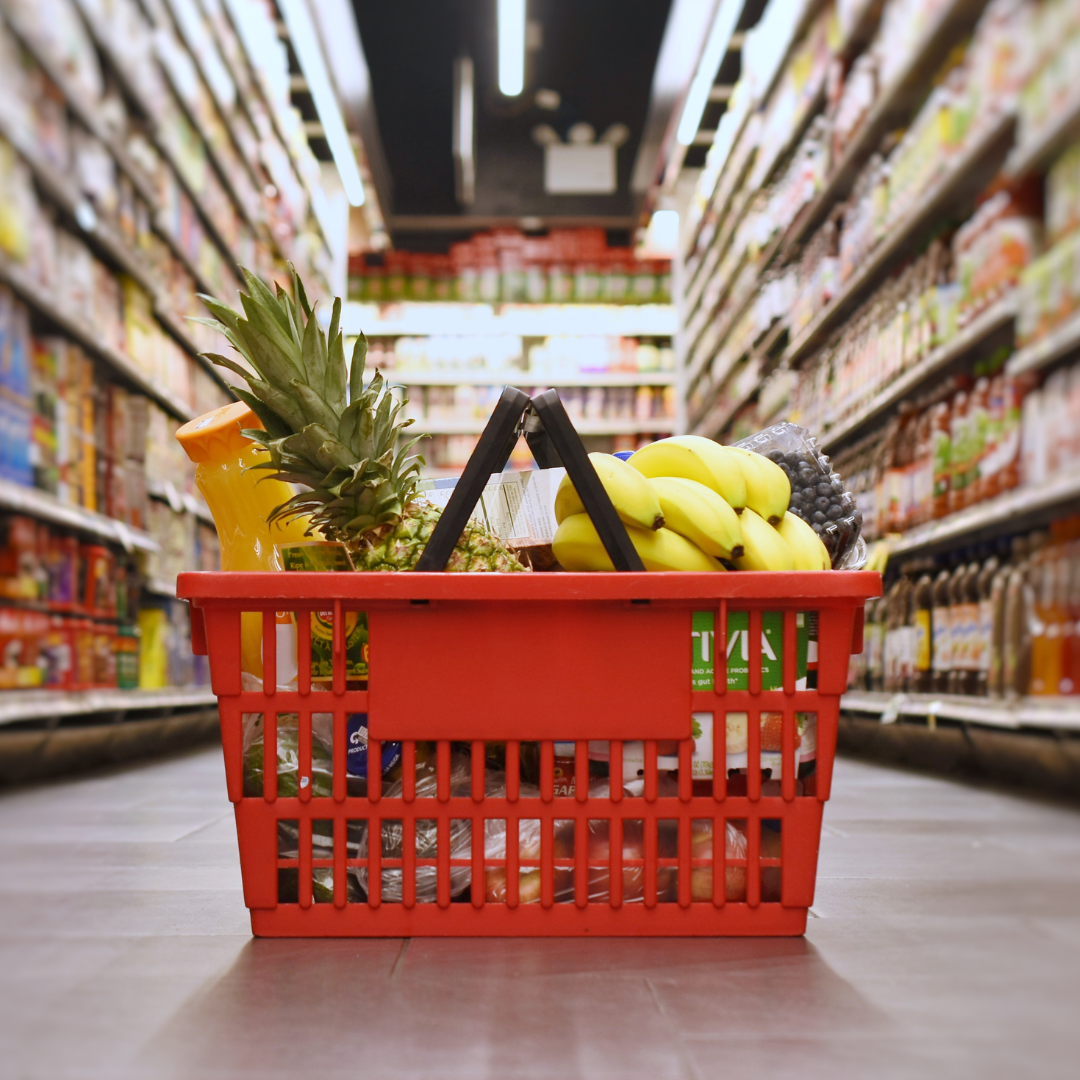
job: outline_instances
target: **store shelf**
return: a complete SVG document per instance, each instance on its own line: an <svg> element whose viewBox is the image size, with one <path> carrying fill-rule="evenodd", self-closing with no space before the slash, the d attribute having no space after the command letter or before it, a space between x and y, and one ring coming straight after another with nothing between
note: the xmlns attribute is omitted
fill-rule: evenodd
<svg viewBox="0 0 1080 1080"><path fill-rule="evenodd" d="M217 700L208 687L190 688L168 688L157 690L129 690L107 689L80 691L67 691L36 689L0 692L0 726L24 721L58 719L65 717L101 713L183 709L214 706Z"/></svg>
<svg viewBox="0 0 1080 1080"><path fill-rule="evenodd" d="M190 184L154 114L142 99L130 76L125 58L118 50L112 37L99 23L95 13L83 0L76 1L91 37L101 53L105 56L124 95L146 121L148 133L156 149L167 161L199 213L208 232L227 260L235 268L239 267L235 255L198 193ZM250 224L248 212L241 199L237 196L227 169L222 167L208 135L176 86L166 65L161 65L162 73L180 108L206 148L209 159L223 186L244 220Z"/></svg>
<svg viewBox="0 0 1080 1080"><path fill-rule="evenodd" d="M1053 110L1053 119L1029 138L1025 139L1016 146L1005 165L1005 171L1011 178L1019 178L1044 171L1066 146L1071 138L1080 133L1080 87L1074 89L1068 100Z"/></svg>
<svg viewBox="0 0 1080 1080"><path fill-rule="evenodd" d="M176 597L176 591L175 580L171 583L161 579L146 579L143 583L143 591L152 595L175 599Z"/></svg>
<svg viewBox="0 0 1080 1080"><path fill-rule="evenodd" d="M640 420L609 420L599 421L575 420L570 417L578 434L585 436L621 435L671 433L677 428L675 417ZM407 430L409 435L480 435L487 422L486 418L461 421L419 421Z"/></svg>
<svg viewBox="0 0 1080 1080"><path fill-rule="evenodd" d="M1056 328L1044 338L1019 350L1011 357L1006 366L1007 373L1015 375L1025 372L1041 370L1063 357L1080 350L1080 312Z"/></svg>
<svg viewBox="0 0 1080 1080"><path fill-rule="evenodd" d="M882 716L882 723L894 722L900 715L952 720L1008 729L1030 728L1080 730L1080 697L1026 697L1011 701L955 695L903 694L851 691L841 697L841 710Z"/></svg>
<svg viewBox="0 0 1080 1080"><path fill-rule="evenodd" d="M830 302L792 342L784 356L793 366L814 349L851 309L859 298L884 276L897 256L955 203L985 185L986 177L992 175L995 161L1003 152L1015 126L1015 114L1010 109L990 119L981 133L947 165L939 177L910 210L888 226L886 235L861 262L859 267Z"/></svg>
<svg viewBox="0 0 1080 1080"><path fill-rule="evenodd" d="M297 180L307 196L309 215L318 228L326 247L330 248L329 235L316 209L317 201L286 133L271 96L264 83L265 77L262 64L248 52L247 42L233 20L233 12L229 3L221 5L221 15L227 21L247 64L247 78L240 77L233 66L229 49L222 47L220 51L222 60L234 83L242 91L246 86L255 89L262 99L276 139L284 149L286 157ZM255 129L259 128L241 91L240 98Z"/></svg>
<svg viewBox="0 0 1080 1080"><path fill-rule="evenodd" d="M484 304L407 302L383 305L349 302L344 305L341 322L344 333L351 337L362 332L368 337L391 336L525 336L546 337L554 335L671 337L677 330L676 308L667 304L626 305L604 304ZM320 311L320 317L328 323L330 311Z"/></svg>
<svg viewBox="0 0 1080 1080"><path fill-rule="evenodd" d="M120 168L136 188L141 198L153 207L157 205L157 193L154 183L130 157L120 141L101 119L95 102L86 100L72 89L63 71L55 65L45 50L40 47L34 35L26 32L19 19L10 11L0 11L0 20L6 23L20 43L53 83L61 90L68 107L83 126L98 138L107 148Z"/></svg>
<svg viewBox="0 0 1080 1080"><path fill-rule="evenodd" d="M554 376L513 369L500 372L478 369L455 371L380 369L385 378L392 384L424 386L448 386L461 385L490 386L513 385L521 387L649 387L674 385L677 378L675 373L670 371L642 372L601 372Z"/></svg>
<svg viewBox="0 0 1080 1080"><path fill-rule="evenodd" d="M1022 531L1026 520L1046 512L1064 509L1068 504L1080 501L1080 471L1056 477L1042 485L1019 488L929 524L910 530L890 545L890 557L954 545L958 542L975 543L993 536Z"/></svg>
<svg viewBox="0 0 1080 1080"><path fill-rule="evenodd" d="M845 420L829 429L817 441L823 451L830 451L849 439L886 410L904 399L954 361L976 348L1015 319L1017 304L1015 295L1009 295L979 316L952 339L934 350L925 358L885 387L862 408Z"/></svg>
<svg viewBox="0 0 1080 1080"><path fill-rule="evenodd" d="M150 382L131 359L102 340L95 331L70 314L59 304L19 266L0 254L0 281L6 282L34 310L58 326L64 333L108 365L120 376L156 401L171 414L183 421L193 419L195 414L166 391L160 389Z"/></svg>
<svg viewBox="0 0 1080 1080"><path fill-rule="evenodd" d="M132 249L128 241L98 217L92 205L58 168L46 159L15 130L8 119L0 113L0 134L13 146L30 170L36 182L54 204L77 224L79 234L95 252L121 272L132 278L152 297L154 312L162 326L224 387L225 383L217 369L200 357L198 347L189 334L182 318L173 312L161 293L158 283L138 252Z"/></svg>
<svg viewBox="0 0 1080 1080"><path fill-rule="evenodd" d="M205 502L200 498L187 492L179 492L170 480L147 480L147 493L152 497L168 504L175 513L190 512L200 519L213 526L214 522L211 512Z"/></svg>
<svg viewBox="0 0 1080 1080"><path fill-rule="evenodd" d="M804 237L827 216L832 206L849 193L865 161L879 145L884 135L920 103L951 48L974 23L985 5L985 0L952 0L944 4L919 41L913 45L910 56L889 85L880 92L869 113L848 144L817 197L796 219L783 239L782 249L785 259Z"/></svg>
<svg viewBox="0 0 1080 1080"><path fill-rule="evenodd" d="M65 503L48 493L35 488L25 487L11 481L0 479L0 504L5 510L30 516L108 541L121 544L126 550L157 552L159 547L156 541L148 534L102 514Z"/></svg>

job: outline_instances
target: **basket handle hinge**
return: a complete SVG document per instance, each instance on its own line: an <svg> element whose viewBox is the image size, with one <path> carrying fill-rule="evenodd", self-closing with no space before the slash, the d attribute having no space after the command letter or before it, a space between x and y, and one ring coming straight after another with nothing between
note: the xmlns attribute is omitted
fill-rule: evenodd
<svg viewBox="0 0 1080 1080"><path fill-rule="evenodd" d="M555 389L546 390L531 399L521 389L506 386L425 548L415 566L416 571L443 571L492 474L503 471L519 438L523 434L540 469L564 466L616 570L642 572L645 568L611 502Z"/></svg>

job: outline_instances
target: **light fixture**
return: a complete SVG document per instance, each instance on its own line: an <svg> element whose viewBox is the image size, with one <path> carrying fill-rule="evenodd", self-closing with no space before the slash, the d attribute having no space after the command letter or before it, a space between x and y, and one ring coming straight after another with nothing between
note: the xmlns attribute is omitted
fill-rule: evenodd
<svg viewBox="0 0 1080 1080"><path fill-rule="evenodd" d="M474 116L475 109L474 66L471 57L462 57L454 62L454 101L452 147L456 168L457 200L464 205L471 205L475 199L475 139Z"/></svg>
<svg viewBox="0 0 1080 1080"><path fill-rule="evenodd" d="M521 94L524 88L524 73L526 42L526 0L498 0L497 15L498 49L498 80L500 93L508 97L515 97Z"/></svg>
<svg viewBox="0 0 1080 1080"><path fill-rule="evenodd" d="M645 247L652 254L673 257L678 246L680 218L677 211L670 209L657 210L652 214L646 234Z"/></svg>
<svg viewBox="0 0 1080 1080"><path fill-rule="evenodd" d="M728 47L743 7L743 0L722 0L719 7L686 98L676 135L677 142L686 147L692 144L708 101L708 96Z"/></svg>
<svg viewBox="0 0 1080 1080"><path fill-rule="evenodd" d="M366 197L354 150L331 83L320 43L305 0L278 0L278 5L284 17L291 44L310 92L348 202L353 206L362 206Z"/></svg>

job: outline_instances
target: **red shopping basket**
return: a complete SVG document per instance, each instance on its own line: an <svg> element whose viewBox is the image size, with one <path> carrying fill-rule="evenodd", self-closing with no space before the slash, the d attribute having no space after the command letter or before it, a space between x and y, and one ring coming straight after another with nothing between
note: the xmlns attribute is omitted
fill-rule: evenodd
<svg viewBox="0 0 1080 1080"><path fill-rule="evenodd" d="M229 798L235 805L245 900L256 936L568 935L799 935L813 898L823 803L829 797L839 708L851 652L861 650L863 604L881 591L878 573L630 573L610 574L276 573L184 573L177 594L191 601L193 649L209 656L213 690L218 697ZM291 612L305 629L315 611L332 624L332 679L313 681L311 637L298 634L295 684L277 685L279 612ZM598 481L590 487L587 458L555 431L550 408L544 424L591 513L626 538ZM367 613L370 669L366 685L347 679L345 625L354 611ZM691 681L694 616L712 615L716 659L711 684ZM241 613L262 612L264 672L260 682L241 672ZM348 755L358 716L366 716L367 775L349 775ZM287 792L279 785L279 738L287 728L295 739ZM816 621L817 681L799 671L807 629ZM806 717L816 717L816 762L798 764ZM459 512L477 478L471 461L443 518ZM393 782L375 765L401 754ZM711 779L694 778L699 758L713 761ZM490 474L490 460L476 460L481 482ZM694 731L711 720L711 740ZM488 431L501 448L507 431Z"/></svg>

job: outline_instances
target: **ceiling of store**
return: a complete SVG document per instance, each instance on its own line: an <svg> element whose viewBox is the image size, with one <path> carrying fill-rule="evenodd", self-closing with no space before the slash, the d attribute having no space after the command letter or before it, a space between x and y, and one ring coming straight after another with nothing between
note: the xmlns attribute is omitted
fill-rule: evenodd
<svg viewBox="0 0 1080 1080"><path fill-rule="evenodd" d="M525 92L516 100L498 95L495 0L397 0L393 3L352 0L370 77L380 148L375 179L395 246L433 250L477 228L535 218L546 227L588 219L616 231L636 226L644 192L632 190L631 179L650 107L650 89L672 0L529 0L528 18L539 25L538 46L528 53ZM573 123L588 122L600 136L614 123L626 124L630 135L617 151L617 191L609 195L551 195L544 191L544 151L531 137L535 126L549 123L564 140ZM452 151L454 63L461 56L472 57L477 75L475 201L468 208L457 201ZM556 90L562 101L553 112L536 104L536 90Z"/></svg>

